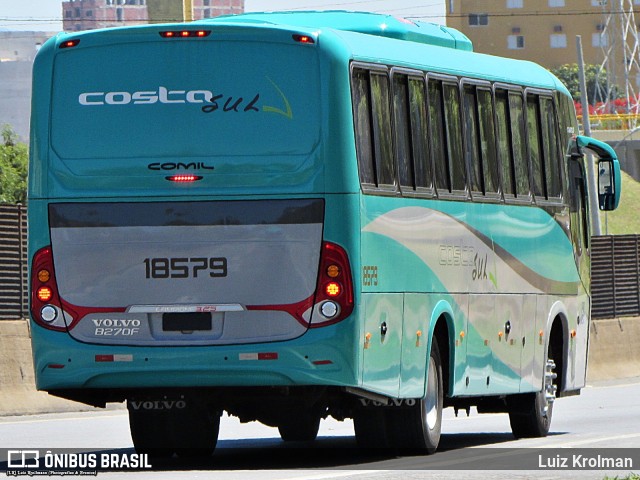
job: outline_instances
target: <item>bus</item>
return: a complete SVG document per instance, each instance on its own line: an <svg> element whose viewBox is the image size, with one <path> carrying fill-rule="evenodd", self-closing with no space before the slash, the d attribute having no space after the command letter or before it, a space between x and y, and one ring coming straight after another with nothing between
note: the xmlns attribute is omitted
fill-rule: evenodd
<svg viewBox="0 0 640 480"><path fill-rule="evenodd" d="M566 88L548 71L532 63L474 53L468 38L452 28L371 13L334 11L251 13L183 24L162 24L60 34L41 47L34 64L28 208L32 341L37 388L55 396L97 407L125 401L135 450L162 455L209 455L216 447L222 413L278 428L283 441L313 441L323 418L353 419L357 446L435 452L441 437L443 408L508 413L514 437L546 436L556 398L578 393L585 384L590 315L590 195L598 195L600 209L615 209L621 193L620 167L613 149L600 141L579 135L573 104ZM596 155L598 192L589 192L586 150Z"/></svg>

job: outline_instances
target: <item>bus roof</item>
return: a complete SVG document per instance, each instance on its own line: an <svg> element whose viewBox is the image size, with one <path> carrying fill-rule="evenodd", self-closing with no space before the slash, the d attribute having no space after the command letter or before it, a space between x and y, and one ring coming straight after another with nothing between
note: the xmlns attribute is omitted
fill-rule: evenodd
<svg viewBox="0 0 640 480"><path fill-rule="evenodd" d="M297 11L293 12L261 12L217 17L205 22L222 25L261 25L267 27L281 28L318 29L320 34L331 30L344 42L354 59L368 62L401 66L460 76L464 76L526 86L558 90L568 94L564 85L545 68L533 62L475 53L471 42L464 34L453 28L426 22L418 22L390 15L364 12L338 11ZM400 47L394 40L406 42ZM442 47L452 50L443 51Z"/></svg>
<svg viewBox="0 0 640 480"><path fill-rule="evenodd" d="M473 48L471 41L463 34L457 30L439 24L415 21L392 15L350 11L337 11L330 11L266 12L224 16L214 18L210 22L215 23L220 22L224 23L233 22L274 24L311 28L328 28L408 41L469 51Z"/></svg>

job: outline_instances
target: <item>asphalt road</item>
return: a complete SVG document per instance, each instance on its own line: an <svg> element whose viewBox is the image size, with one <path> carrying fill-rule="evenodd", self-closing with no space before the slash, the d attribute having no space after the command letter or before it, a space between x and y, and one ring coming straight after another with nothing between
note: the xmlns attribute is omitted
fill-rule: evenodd
<svg viewBox="0 0 640 480"><path fill-rule="evenodd" d="M164 479L170 471L172 480L211 478L226 480L260 479L265 480L315 480L348 478L403 479L433 478L437 479L536 478L540 479L625 477L631 472L640 473L640 378L602 384L586 387L580 396L560 399L555 404L552 431L547 438L515 440L511 433L507 414L478 415L473 409L469 417L462 411L457 419L449 408L445 412L440 450L433 456L418 456L405 452L360 451L356 448L352 422L322 421L318 440L313 445L284 443L280 440L277 430L255 423L241 424L234 418L223 415L218 447L213 457L204 461L153 461L154 471L125 469L118 472L100 472L98 476L104 478ZM85 452L133 454L126 410L119 408L89 412L17 417L0 417L0 449L72 449ZM565 462L570 466L576 455L583 460L599 454L605 457L632 458L633 468L590 468L579 470L562 467Z"/></svg>

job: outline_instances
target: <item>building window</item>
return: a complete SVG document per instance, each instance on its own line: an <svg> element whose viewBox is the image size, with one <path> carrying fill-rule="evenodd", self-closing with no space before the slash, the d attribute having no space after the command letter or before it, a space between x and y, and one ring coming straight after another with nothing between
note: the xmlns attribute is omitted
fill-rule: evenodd
<svg viewBox="0 0 640 480"><path fill-rule="evenodd" d="M210 0L203 0L203 6L210 6Z"/></svg>
<svg viewBox="0 0 640 480"><path fill-rule="evenodd" d="M554 34L550 35L550 47L553 48L566 48L567 46L567 41L566 34Z"/></svg>
<svg viewBox="0 0 640 480"><path fill-rule="evenodd" d="M469 17L469 25L472 26L484 26L488 25L488 14L469 14L468 19Z"/></svg>
<svg viewBox="0 0 640 480"><path fill-rule="evenodd" d="M77 18L81 16L81 9L77 7L76 6L74 13L75 13L75 17Z"/></svg>
<svg viewBox="0 0 640 480"><path fill-rule="evenodd" d="M525 44L524 40L524 36L520 35L510 35L507 37L508 43L508 49L524 49Z"/></svg>
<svg viewBox="0 0 640 480"><path fill-rule="evenodd" d="M592 46L595 47L606 47L607 45L607 36L603 34L598 32L599 33L593 33L592 36Z"/></svg>
<svg viewBox="0 0 640 480"><path fill-rule="evenodd" d="M564 7L565 5L565 0L548 0L548 6L554 8L560 7Z"/></svg>
<svg viewBox="0 0 640 480"><path fill-rule="evenodd" d="M209 8L207 8L203 10L203 18L211 18L211 9Z"/></svg>
<svg viewBox="0 0 640 480"><path fill-rule="evenodd" d="M123 20L123 9L121 8L117 8L116 11L116 19L118 22L122 22Z"/></svg>
<svg viewBox="0 0 640 480"><path fill-rule="evenodd" d="M86 17L92 17L93 15L93 14L92 10L87 10L85 13Z"/></svg>
<svg viewBox="0 0 640 480"><path fill-rule="evenodd" d="M72 16L72 11L70 10L66 10L65 13L65 18L71 18Z"/></svg>
<svg viewBox="0 0 640 480"><path fill-rule="evenodd" d="M523 0L507 0L506 5L506 7L510 9L519 8L523 8Z"/></svg>

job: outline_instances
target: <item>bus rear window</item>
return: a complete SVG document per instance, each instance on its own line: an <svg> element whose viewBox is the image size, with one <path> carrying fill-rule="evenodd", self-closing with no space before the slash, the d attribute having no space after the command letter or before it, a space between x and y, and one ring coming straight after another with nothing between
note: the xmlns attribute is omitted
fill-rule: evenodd
<svg viewBox="0 0 640 480"><path fill-rule="evenodd" d="M52 147L60 157L69 159L268 155L309 153L319 140L319 74L315 51L291 45L279 46L206 40L197 42L149 42L61 51L56 57L53 90L52 121Z"/></svg>

